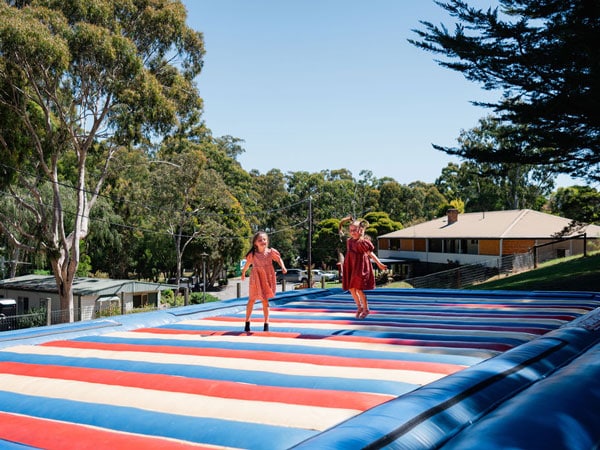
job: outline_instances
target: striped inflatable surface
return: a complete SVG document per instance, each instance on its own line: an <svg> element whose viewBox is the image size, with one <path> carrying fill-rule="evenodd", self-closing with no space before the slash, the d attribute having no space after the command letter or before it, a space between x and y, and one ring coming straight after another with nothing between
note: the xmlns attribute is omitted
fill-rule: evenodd
<svg viewBox="0 0 600 450"><path fill-rule="evenodd" d="M456 377L533 342L586 315L600 305L595 294L564 293L490 292L377 289L369 293L371 316L357 320L351 295L340 290L311 289L280 294L272 301L269 332L262 332L262 313L258 307L253 313L253 332L243 332L245 298L89 322L0 334L0 448L109 449L229 448L248 449L329 448L358 448L367 446L359 430L370 423L369 415L385 422L407 419L405 405L395 406L402 398L415 398L429 386L452 381ZM368 437L369 442L380 440L382 448L394 441L380 439L389 431L375 428Z"/></svg>

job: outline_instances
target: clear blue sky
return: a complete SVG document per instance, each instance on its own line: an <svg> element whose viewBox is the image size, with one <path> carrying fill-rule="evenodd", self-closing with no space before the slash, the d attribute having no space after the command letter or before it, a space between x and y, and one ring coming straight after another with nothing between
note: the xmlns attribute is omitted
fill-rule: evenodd
<svg viewBox="0 0 600 450"><path fill-rule="evenodd" d="M471 104L472 100L491 100L497 96L464 79L462 74L440 67L435 61L436 56L412 46L406 39L418 37L410 30L421 27L419 20L449 24L453 22L443 9L428 0L183 0L188 12L188 25L204 34L206 53L203 71L198 80L198 86L205 103L204 120L215 136L230 135L244 140L245 153L238 159L246 171L256 169L262 174L275 167L283 172L298 171L317 172L327 169L349 169L357 179L361 170L370 170L376 178L391 177L403 185L415 181L434 182L449 161L461 162L431 148L431 143L454 147L461 130L473 128L489 111ZM487 6L496 2L478 1L479 6Z"/></svg>

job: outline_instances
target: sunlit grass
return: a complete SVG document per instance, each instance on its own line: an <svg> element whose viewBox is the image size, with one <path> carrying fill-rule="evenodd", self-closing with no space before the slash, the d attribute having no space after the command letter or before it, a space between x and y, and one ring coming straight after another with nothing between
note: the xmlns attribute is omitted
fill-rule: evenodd
<svg viewBox="0 0 600 450"><path fill-rule="evenodd" d="M472 286L466 289L512 290L579 291L600 291L600 252L585 257L579 256L552 260L541 265L536 269Z"/></svg>

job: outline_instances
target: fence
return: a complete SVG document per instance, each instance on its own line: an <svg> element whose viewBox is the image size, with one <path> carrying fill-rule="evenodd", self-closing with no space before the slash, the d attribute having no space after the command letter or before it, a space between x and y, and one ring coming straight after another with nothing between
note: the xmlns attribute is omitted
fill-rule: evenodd
<svg viewBox="0 0 600 450"><path fill-rule="evenodd" d="M534 268L534 257L532 252L510 255L499 258L497 264L492 266L481 263L461 266L456 268L434 273L424 276L406 279L404 281L416 288L460 289L469 286L486 281L496 276L516 273Z"/></svg>
<svg viewBox="0 0 600 450"><path fill-rule="evenodd" d="M34 327L43 326L47 324L46 311L39 311L34 313L19 315L10 315L8 316L0 314L0 331L4 331L22 329Z"/></svg>

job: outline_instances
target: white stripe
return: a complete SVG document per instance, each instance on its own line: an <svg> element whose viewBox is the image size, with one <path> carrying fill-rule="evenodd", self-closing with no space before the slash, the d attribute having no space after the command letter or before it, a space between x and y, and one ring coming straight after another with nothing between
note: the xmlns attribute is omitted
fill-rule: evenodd
<svg viewBox="0 0 600 450"><path fill-rule="evenodd" d="M330 377L348 379L366 379L424 385L443 377L443 374L416 371L392 369L332 366L317 365L308 363L260 360L206 356L172 354L156 352L115 351L105 350L69 348L45 346L16 346L3 350L21 354L40 355L50 355L83 358L94 358L168 364L182 364L190 366L204 366L235 370L243 370L300 376L321 377Z"/></svg>
<svg viewBox="0 0 600 450"><path fill-rule="evenodd" d="M468 348L426 347L368 342L358 342L327 339L311 339L285 338L272 336L256 335L231 336L221 335L209 335L187 334L183 331L183 333L166 335L158 333L144 332L116 332L105 335L126 338L141 338L195 341L206 340L214 342L220 342L239 343L241 338L245 342L255 344L296 346L335 349L356 350L365 350L398 353L419 354L437 354L475 357L485 360L501 352L491 350ZM197 321L194 325L200 325ZM186 323L191 324L191 320Z"/></svg>
<svg viewBox="0 0 600 450"><path fill-rule="evenodd" d="M299 405L271 402L233 399L181 393L75 381L13 375L0 374L0 384L2 391L10 391L25 395L115 406L138 408L162 413L204 418L212 418L315 430L323 430L362 412L358 410Z"/></svg>

